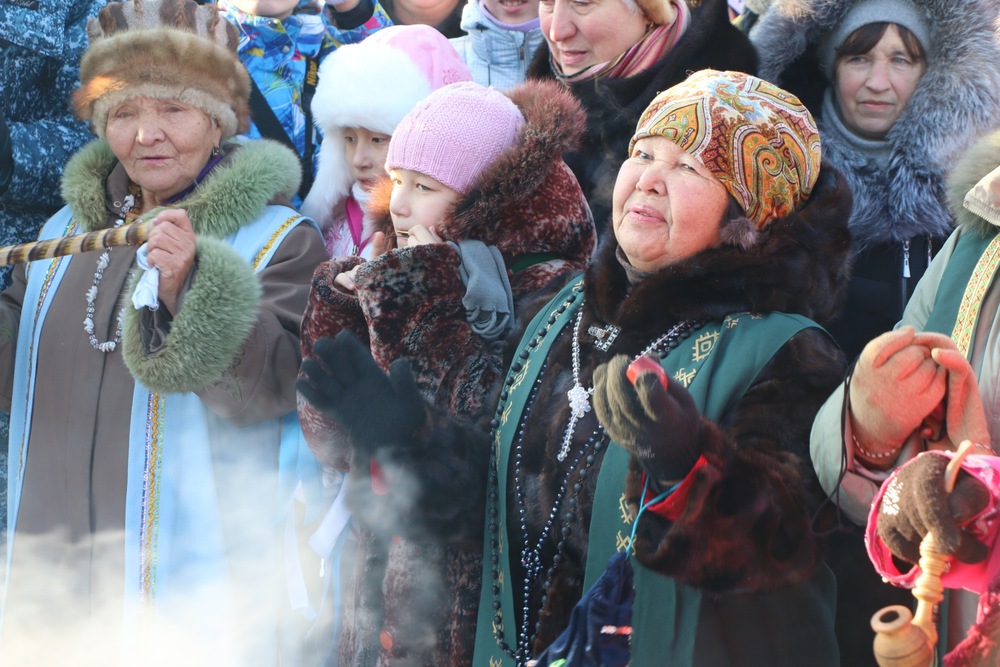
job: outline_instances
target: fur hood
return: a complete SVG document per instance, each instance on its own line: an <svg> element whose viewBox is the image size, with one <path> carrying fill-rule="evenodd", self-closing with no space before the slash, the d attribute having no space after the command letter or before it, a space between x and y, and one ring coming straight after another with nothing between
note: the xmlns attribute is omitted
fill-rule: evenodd
<svg viewBox="0 0 1000 667"><path fill-rule="evenodd" d="M595 241L592 220L580 187L572 173L560 156L576 147L586 123L583 111L570 93L554 82L528 82L506 92L522 112L525 120L518 143L503 153L479 178L470 190L452 207L439 231L444 240L454 241L472 238L497 247L508 260L531 253L555 253L569 261L584 262L590 256ZM391 231L392 225L389 213L390 182L386 179L374 190L369 210L381 229Z"/></svg>
<svg viewBox="0 0 1000 667"><path fill-rule="evenodd" d="M225 157L182 203L191 220L195 232L221 239L228 236L256 218L272 200L289 197L296 192L301 178L301 166L296 154L281 144L267 139L238 145L230 144L224 147ZM85 146L67 163L62 182L62 195L75 216L88 232L108 226L108 213L105 182L119 162L105 140L97 139Z"/></svg>
<svg viewBox="0 0 1000 667"><path fill-rule="evenodd" d="M665 321L721 319L735 312L780 312L804 315L822 324L832 318L839 310L848 280L849 270L850 237L846 222L851 205L850 192L844 179L836 170L824 163L817 184L808 202L801 210L775 221L759 236L757 244L748 250L730 244L708 249L659 272L629 291L626 274L616 257L618 243L612 236L603 244L597 259L587 272L588 300L594 305L599 318L606 322L613 322L624 330L658 329L646 320L653 319Z"/></svg>
<svg viewBox="0 0 1000 667"><path fill-rule="evenodd" d="M880 242L903 241L917 235L943 236L949 232L953 221L947 207L944 186L945 175L958 157L979 136L993 129L1000 120L1000 42L996 28L996 11L980 0L914 0L914 4L927 16L934 32L931 44L925 45L928 67L901 116L887 135L892 157L884 173L858 152L822 129L825 157L841 170L850 183L855 199L851 226L857 246ZM767 13L754 25L750 37L760 55L760 76L795 93L819 117L823 93L828 85L816 62L816 49L819 39L845 15L855 0L776 0Z"/></svg>
<svg viewBox="0 0 1000 667"><path fill-rule="evenodd" d="M963 204L967 194L981 179L1000 166L1000 129L983 138L964 155L948 176L947 187L950 206L959 226L974 230L983 235L995 235L999 230L983 218L966 209Z"/></svg>

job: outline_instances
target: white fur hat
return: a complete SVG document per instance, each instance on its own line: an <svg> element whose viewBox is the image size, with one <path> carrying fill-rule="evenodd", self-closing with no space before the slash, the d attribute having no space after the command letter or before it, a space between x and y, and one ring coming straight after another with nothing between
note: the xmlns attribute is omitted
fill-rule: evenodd
<svg viewBox="0 0 1000 667"><path fill-rule="evenodd" d="M358 44L342 46L325 59L318 72L319 81L311 107L316 125L324 134L319 156L319 165L314 183L302 205L302 212L312 218L324 229L331 223L334 206L347 195L353 182L350 169L345 158L344 143L339 130L349 127L361 127L371 131L391 135L400 121L416 104L433 91L450 83L473 80L471 74L451 44L435 29L425 25L386 27Z"/></svg>

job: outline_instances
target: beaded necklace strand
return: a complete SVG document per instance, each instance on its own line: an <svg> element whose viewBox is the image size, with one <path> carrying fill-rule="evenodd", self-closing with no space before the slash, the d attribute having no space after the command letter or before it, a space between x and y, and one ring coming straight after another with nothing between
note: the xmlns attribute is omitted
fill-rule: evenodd
<svg viewBox="0 0 1000 667"><path fill-rule="evenodd" d="M541 612L533 632L529 632L529 615L533 584L544 569L543 592L540 601L542 613L548 604L548 590L552 587L557 569L564 560L567 539L572 533L572 525L576 518L577 496L582 490L590 469L608 442L604 427L599 424L574 456L560 483L558 492L539 536L532 546L527 527L527 503L522 468L524 459L523 442L524 433L547 366L547 360L541 368L520 418L513 451L515 491L519 525L523 541L520 554L524 575L521 600L521 622L514 648L505 638L500 590L499 514L498 510L499 486L497 448L491 447L488 484L490 559L494 615L493 634L500 649L514 660L518 667L524 667L531 656L533 640L540 628ZM561 462L568 457L578 420L590 410L589 399L595 389L583 389L580 379L580 354L579 331L582 319L584 298L581 298L572 336L573 386L567 394L571 413L557 459ZM510 368L495 416L491 423L491 442L498 442L497 432L514 380L533 350L541 344L557 320L554 314L548 318L546 325L533 336ZM635 359L656 351L662 360L701 324L693 321L681 321L648 345ZM545 570L541 554L565 501L566 506L558 543L550 566ZM580 293L574 290L555 311L560 315L575 302ZM575 472L579 480L570 485ZM566 495L571 485L575 493Z"/></svg>
<svg viewBox="0 0 1000 667"><path fill-rule="evenodd" d="M96 350L106 353L113 352L121 341L122 333L122 311L118 313L116 331L113 338L102 343L96 338L94 318L99 285L103 277L104 272L108 265L112 248L108 247L97 260L97 267L92 284L85 294L86 305L86 313L83 327L91 345ZM114 228L118 228L127 222L131 223L138 218L139 211L132 212L138 205L141 210L141 191L136 188L130 188L130 194L126 195L123 200L120 217L114 224Z"/></svg>

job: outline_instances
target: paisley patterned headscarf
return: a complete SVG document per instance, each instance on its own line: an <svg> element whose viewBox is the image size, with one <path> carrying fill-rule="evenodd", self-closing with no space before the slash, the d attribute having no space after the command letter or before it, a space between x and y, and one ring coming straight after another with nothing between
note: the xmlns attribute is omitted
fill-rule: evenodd
<svg viewBox="0 0 1000 667"><path fill-rule="evenodd" d="M658 95L645 110L629 145L629 155L636 141L644 137L661 136L670 140L701 161L722 183L758 230L763 230L774 220L788 215L809 198L819 174L821 158L820 137L813 117L795 96L759 78L738 72L703 70Z"/></svg>

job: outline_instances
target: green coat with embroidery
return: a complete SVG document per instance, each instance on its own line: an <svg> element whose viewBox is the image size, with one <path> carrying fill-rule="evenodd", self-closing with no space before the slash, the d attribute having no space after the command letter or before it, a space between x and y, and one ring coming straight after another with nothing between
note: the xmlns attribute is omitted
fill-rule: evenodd
<svg viewBox="0 0 1000 667"><path fill-rule="evenodd" d="M819 547L811 519L821 499L808 459L808 434L815 411L842 378L845 364L840 351L825 332L812 326L784 339L738 398L712 419L704 418L700 447L710 464L699 471L685 512L674 523L653 515L640 522L635 545L638 560L652 572L669 577L678 591L697 591L699 606L656 601L657 612L670 608L676 619L693 618L698 627L686 660L671 664L712 665L836 665L838 656L832 628L832 588L819 563ZM555 332L524 411L507 417L517 424L503 493L489 488L490 424L462 424L429 408L427 423L406 446L408 455L423 463L413 474L418 494L395 516L383 517L398 530L440 535L442 539L497 540L512 554L539 542L543 576L555 559L558 543L563 542L554 576L527 577L518 557L510 559L510 573L499 583L485 567L484 596L492 613L492 587L511 587L514 603L503 619L504 640L512 646L524 626L536 655L560 634L582 593L592 541L589 532L598 476L607 447L577 456L598 427L592 410L579 420L566 462L556 459L570 413L566 392L573 386L572 325ZM590 386L595 368L617 354L635 355L681 320L721 323L735 313L788 313L826 322L838 308L847 271L849 195L834 170L825 171L805 208L773 224L751 250L727 244L701 252L630 286L613 239L604 245L585 275L578 376L582 385ZM482 533L491 497L505 503L507 521L499 521L496 535ZM588 330L612 324L621 331L608 350L601 350ZM634 461L624 487L626 508L639 496L639 469ZM507 347L513 374L523 362L520 334ZM664 636L680 641L682 626L665 627ZM509 398L509 385L496 388L501 401ZM554 289L537 307L542 310L555 293ZM595 457L584 475L587 455ZM552 325L543 317L539 330ZM566 504L553 513L557 500Z"/></svg>

